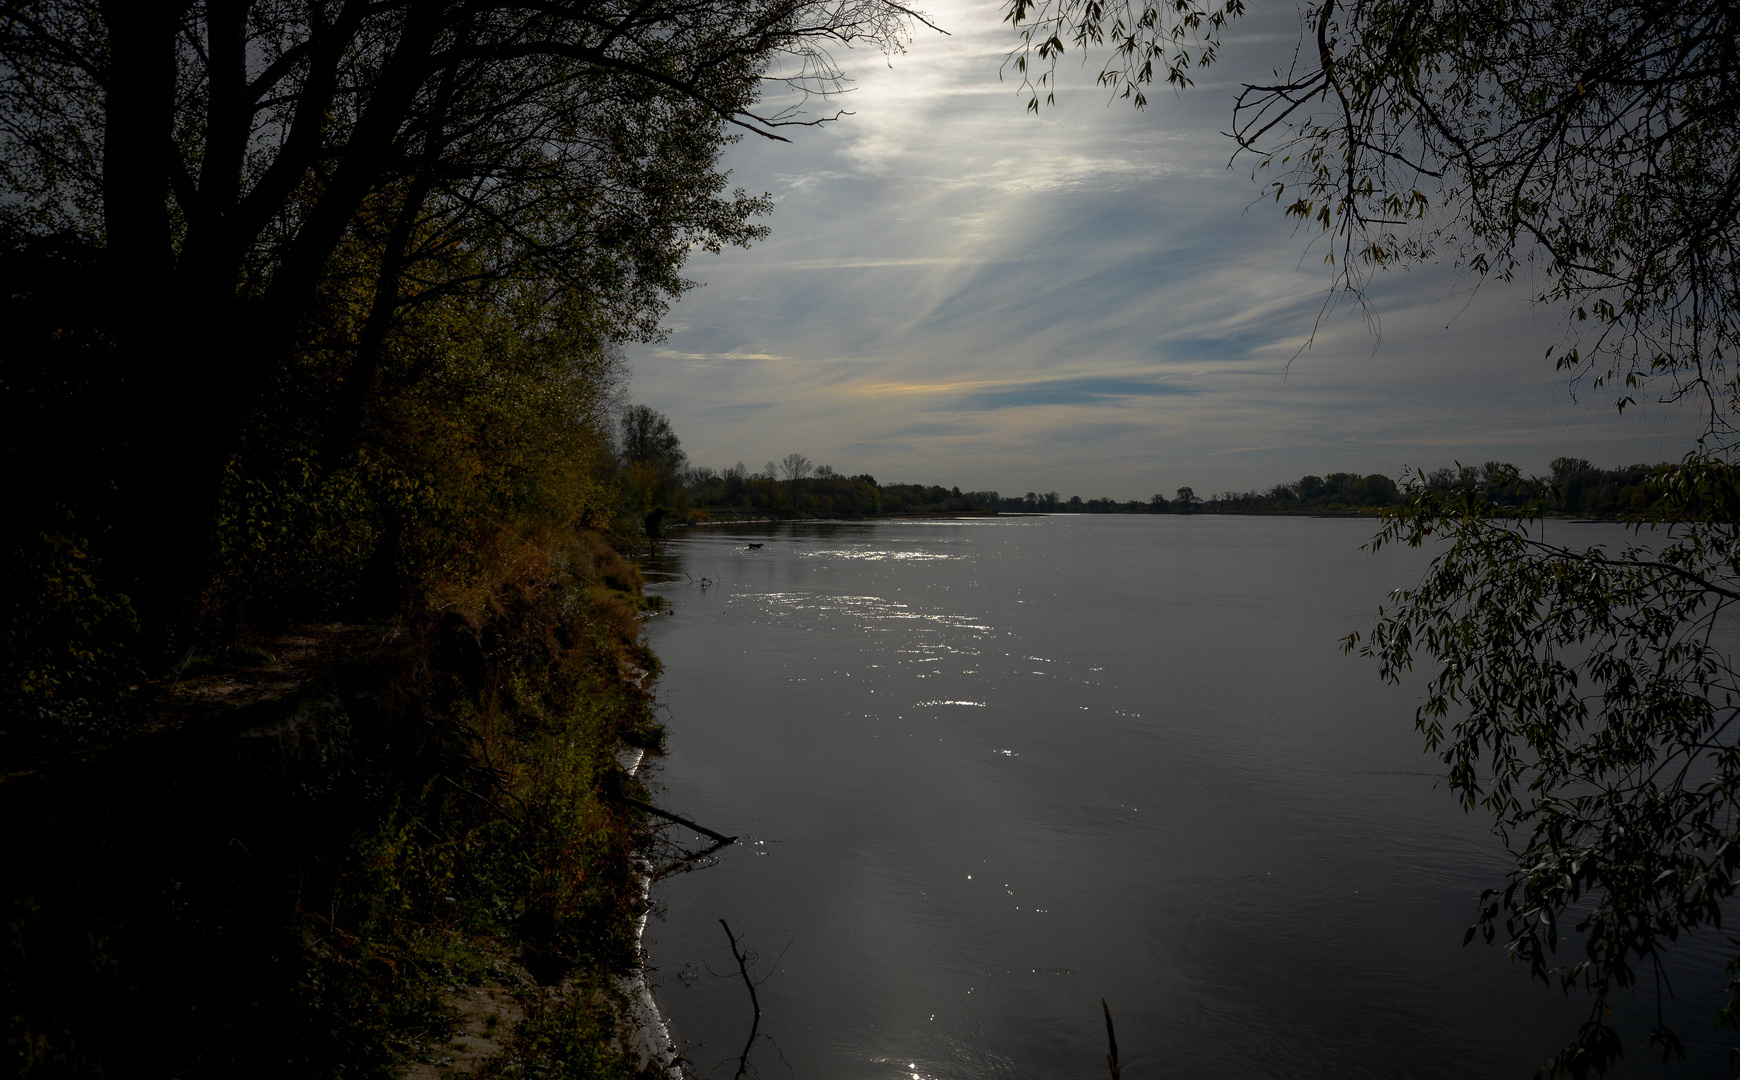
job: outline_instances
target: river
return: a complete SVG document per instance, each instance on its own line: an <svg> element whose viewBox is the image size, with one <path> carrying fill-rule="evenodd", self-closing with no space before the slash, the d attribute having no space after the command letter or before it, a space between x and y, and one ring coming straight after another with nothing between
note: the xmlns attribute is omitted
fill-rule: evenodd
<svg viewBox="0 0 1740 1080"><path fill-rule="evenodd" d="M647 943L671 1028L701 1076L735 1074L751 1011L720 918L753 950L762 1020L750 1067L761 1076L806 1080L1106 1077L1104 1001L1109 1003L1126 1077L1526 1077L1576 1030L1586 1005L1532 980L1496 946L1461 944L1481 888L1503 883L1504 853L1482 818L1461 811L1411 723L1419 687L1381 684L1371 661L1341 654L1337 639L1369 623L1390 590L1418 580L1427 552L1359 550L1374 523L1356 519L1081 515L933 521L715 526L685 530L649 566L650 588L672 604L648 629L659 656L671 751L655 774L664 806L742 839L708 867L661 881ZM1680 956L1667 1006L1693 1058L1667 1069L1650 1065L1634 1032L1624 1075L1722 1075L1728 1041L1709 1024L1726 984L1713 940ZM1618 542L1617 527L1565 525L1575 539Z"/></svg>

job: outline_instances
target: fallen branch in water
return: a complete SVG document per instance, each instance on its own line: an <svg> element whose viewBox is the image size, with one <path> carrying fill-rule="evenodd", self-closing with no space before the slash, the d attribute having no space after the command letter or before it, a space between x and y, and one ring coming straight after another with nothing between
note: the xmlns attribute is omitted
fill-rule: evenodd
<svg viewBox="0 0 1740 1080"><path fill-rule="evenodd" d="M675 823L682 825L717 841L722 845L736 843L737 837L725 835L700 825L694 821L626 795L616 796L627 804Z"/></svg>
<svg viewBox="0 0 1740 1080"><path fill-rule="evenodd" d="M1107 1058L1112 1080L1121 1080L1121 1071L1118 1059L1118 1053L1112 1017L1106 1000L1102 997L1102 1007L1105 1017L1109 1047Z"/></svg>
<svg viewBox="0 0 1740 1080"><path fill-rule="evenodd" d="M733 955L738 962L740 973L749 993L754 1013L750 1035L740 1058L739 1068L734 1077L741 1078L746 1074L749 1053L757 1036L761 1013L754 985L748 974L744 954L738 950L737 940L732 934L726 921L721 917L720 922L727 935Z"/></svg>

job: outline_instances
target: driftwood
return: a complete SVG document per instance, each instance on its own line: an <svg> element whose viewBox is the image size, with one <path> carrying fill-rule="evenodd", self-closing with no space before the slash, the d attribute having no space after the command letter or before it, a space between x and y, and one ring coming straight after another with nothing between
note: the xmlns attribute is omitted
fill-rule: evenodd
<svg viewBox="0 0 1740 1080"><path fill-rule="evenodd" d="M761 1014L754 984L748 973L744 954L739 950L737 941L725 920L721 917L720 922L726 933L734 957L737 961L741 977L749 993L754 1013L750 1034L740 1057L739 1067L734 1080L744 1077L746 1073L749 1053L757 1036Z"/></svg>

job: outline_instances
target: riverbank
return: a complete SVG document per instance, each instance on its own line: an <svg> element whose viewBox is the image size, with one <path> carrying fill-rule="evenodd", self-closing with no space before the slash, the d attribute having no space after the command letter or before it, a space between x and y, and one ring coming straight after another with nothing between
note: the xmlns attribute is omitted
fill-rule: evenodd
<svg viewBox="0 0 1740 1080"><path fill-rule="evenodd" d="M202 660L138 695L139 719L123 737L10 772L0 784L0 811L14 840L0 892L0 986L8 1052L27 1075L637 1076L649 1065L632 987L640 969L639 931L648 905L639 861L651 835L639 758L663 747L650 696L658 664L640 636L641 574L593 536L542 536L424 613L388 625L304 627Z"/></svg>

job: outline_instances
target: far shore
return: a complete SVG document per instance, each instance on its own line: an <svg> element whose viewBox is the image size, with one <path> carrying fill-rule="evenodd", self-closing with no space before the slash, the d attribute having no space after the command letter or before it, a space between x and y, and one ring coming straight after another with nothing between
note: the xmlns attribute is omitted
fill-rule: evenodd
<svg viewBox="0 0 1740 1080"><path fill-rule="evenodd" d="M1379 518L1386 508L1374 507L1337 510L1200 510L1186 513L1140 514L1106 514L1071 512L1015 512L988 510L967 512L907 513L868 515L852 517L798 513L778 516L759 515L731 516L714 513L703 519L664 523L665 530L729 525L770 524L801 522L850 522L1049 517L1096 518L1126 517L1272 517L1333 518ZM1573 524L1629 524L1624 519L1575 516L1548 511L1544 517Z"/></svg>

